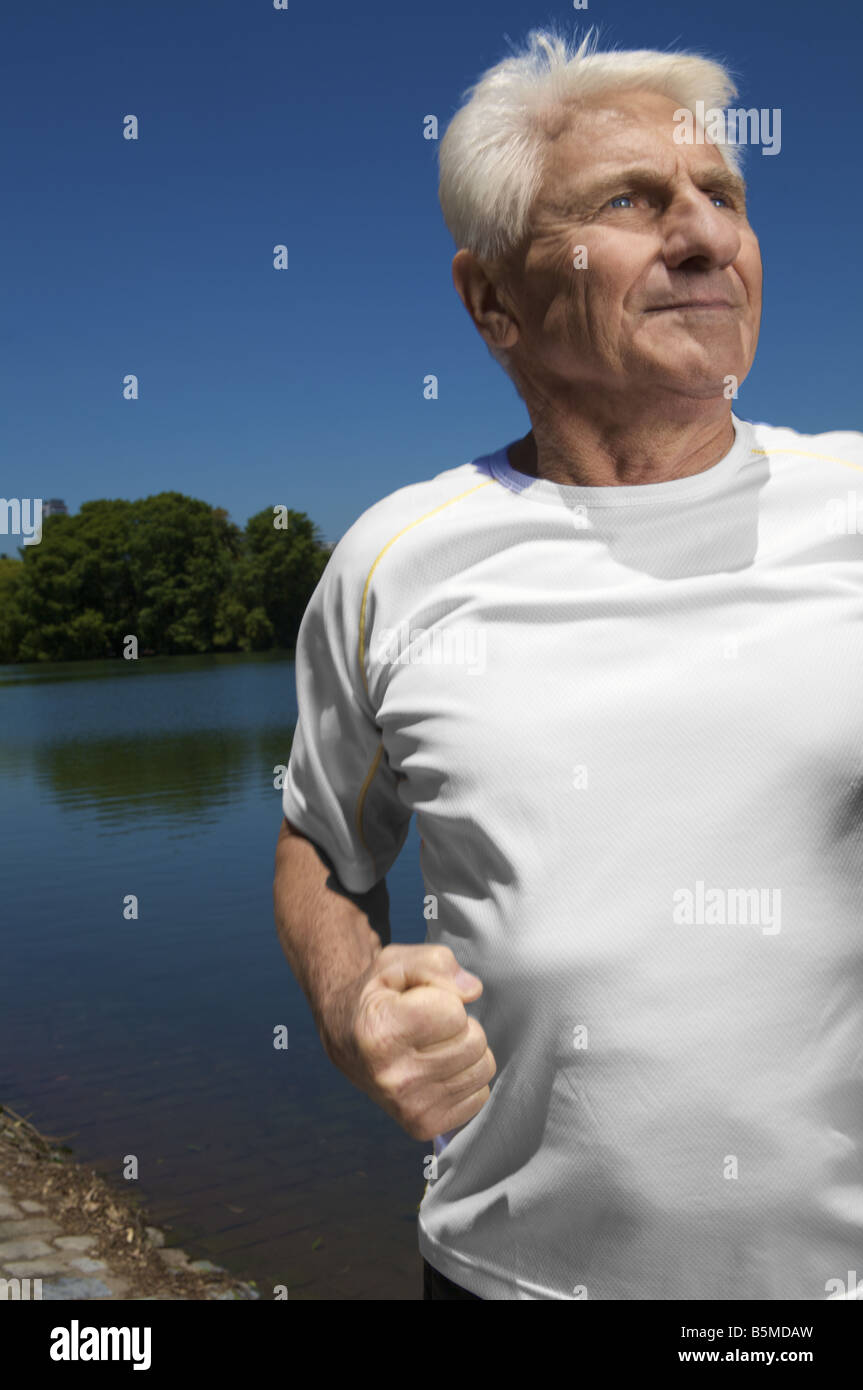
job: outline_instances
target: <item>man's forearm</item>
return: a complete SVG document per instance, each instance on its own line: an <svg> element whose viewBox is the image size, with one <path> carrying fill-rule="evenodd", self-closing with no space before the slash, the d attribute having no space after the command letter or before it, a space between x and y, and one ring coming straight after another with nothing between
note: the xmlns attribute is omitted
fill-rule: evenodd
<svg viewBox="0 0 863 1390"><path fill-rule="evenodd" d="M327 1054L337 1042L339 1018L338 993L361 976L389 939L388 896L384 880L367 894L350 894L340 883L320 852L309 840L294 830L284 820L277 845L274 884L274 908L278 937L288 961L307 999Z"/></svg>

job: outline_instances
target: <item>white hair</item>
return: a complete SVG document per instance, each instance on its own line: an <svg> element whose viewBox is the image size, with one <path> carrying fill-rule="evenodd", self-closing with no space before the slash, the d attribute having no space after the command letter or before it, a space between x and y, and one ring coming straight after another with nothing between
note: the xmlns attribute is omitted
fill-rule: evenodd
<svg viewBox="0 0 863 1390"><path fill-rule="evenodd" d="M530 210L541 186L545 146L569 127L574 107L600 94L637 89L662 93L692 112L698 99L708 108L725 108L738 91L725 67L700 55L646 50L597 52L591 29L577 48L550 30L531 30L524 51L491 66L464 95L466 100L449 123L439 148L439 199L446 224L459 248L466 248L482 259L492 261L516 247L526 234ZM740 147L716 141L719 152L730 169L740 174Z"/></svg>

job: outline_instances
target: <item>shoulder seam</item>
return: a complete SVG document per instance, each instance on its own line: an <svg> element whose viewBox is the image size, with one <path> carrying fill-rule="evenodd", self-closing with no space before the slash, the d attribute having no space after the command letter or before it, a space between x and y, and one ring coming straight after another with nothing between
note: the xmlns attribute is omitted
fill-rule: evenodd
<svg viewBox="0 0 863 1390"><path fill-rule="evenodd" d="M819 453L793 448L780 448L766 449L752 447L751 454L766 456L777 454L789 454L836 463L863 472L863 466L835 456L825 455Z"/></svg>
<svg viewBox="0 0 863 1390"><path fill-rule="evenodd" d="M481 489L494 484L495 480L490 478L449 499L416 518L398 531L381 549L371 566L366 579L363 591L360 611L357 655L363 684L367 694L369 694L368 684L365 671L365 629L367 602L372 577L379 563L390 548L406 533L426 520Z"/></svg>
<svg viewBox="0 0 863 1390"><path fill-rule="evenodd" d="M361 843L372 860L373 872L377 873L375 857L365 838L363 824L363 816L366 797L381 760L383 752L383 745L382 740L379 744L359 794L355 809L355 822Z"/></svg>

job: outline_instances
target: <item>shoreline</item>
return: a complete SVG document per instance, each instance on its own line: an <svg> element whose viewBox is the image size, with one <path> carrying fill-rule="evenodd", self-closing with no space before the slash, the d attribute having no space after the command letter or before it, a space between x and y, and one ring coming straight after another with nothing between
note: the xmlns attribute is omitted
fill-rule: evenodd
<svg viewBox="0 0 863 1390"><path fill-rule="evenodd" d="M195 1260L179 1247L170 1245L167 1233L150 1222L138 1194L117 1187L76 1159L66 1145L43 1133L9 1106L0 1104L0 1281L10 1281L12 1287L0 1284L0 1299L22 1297L15 1281L40 1280L43 1300L252 1300L261 1298L253 1283L238 1280L210 1260Z"/></svg>

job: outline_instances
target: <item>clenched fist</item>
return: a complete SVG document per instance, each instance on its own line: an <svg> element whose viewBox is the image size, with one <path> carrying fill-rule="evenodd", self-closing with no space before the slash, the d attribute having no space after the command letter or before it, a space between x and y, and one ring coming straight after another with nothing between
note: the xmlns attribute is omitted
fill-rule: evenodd
<svg viewBox="0 0 863 1390"><path fill-rule="evenodd" d="M321 1035L327 1056L360 1089L367 1094L413 1138L425 1140L462 1125L476 1115L488 1099L496 1065L481 1025L466 1013L465 1003L477 999L483 990L480 979L461 970L453 952L445 945L390 945L382 948L363 975L327 1000Z"/></svg>

